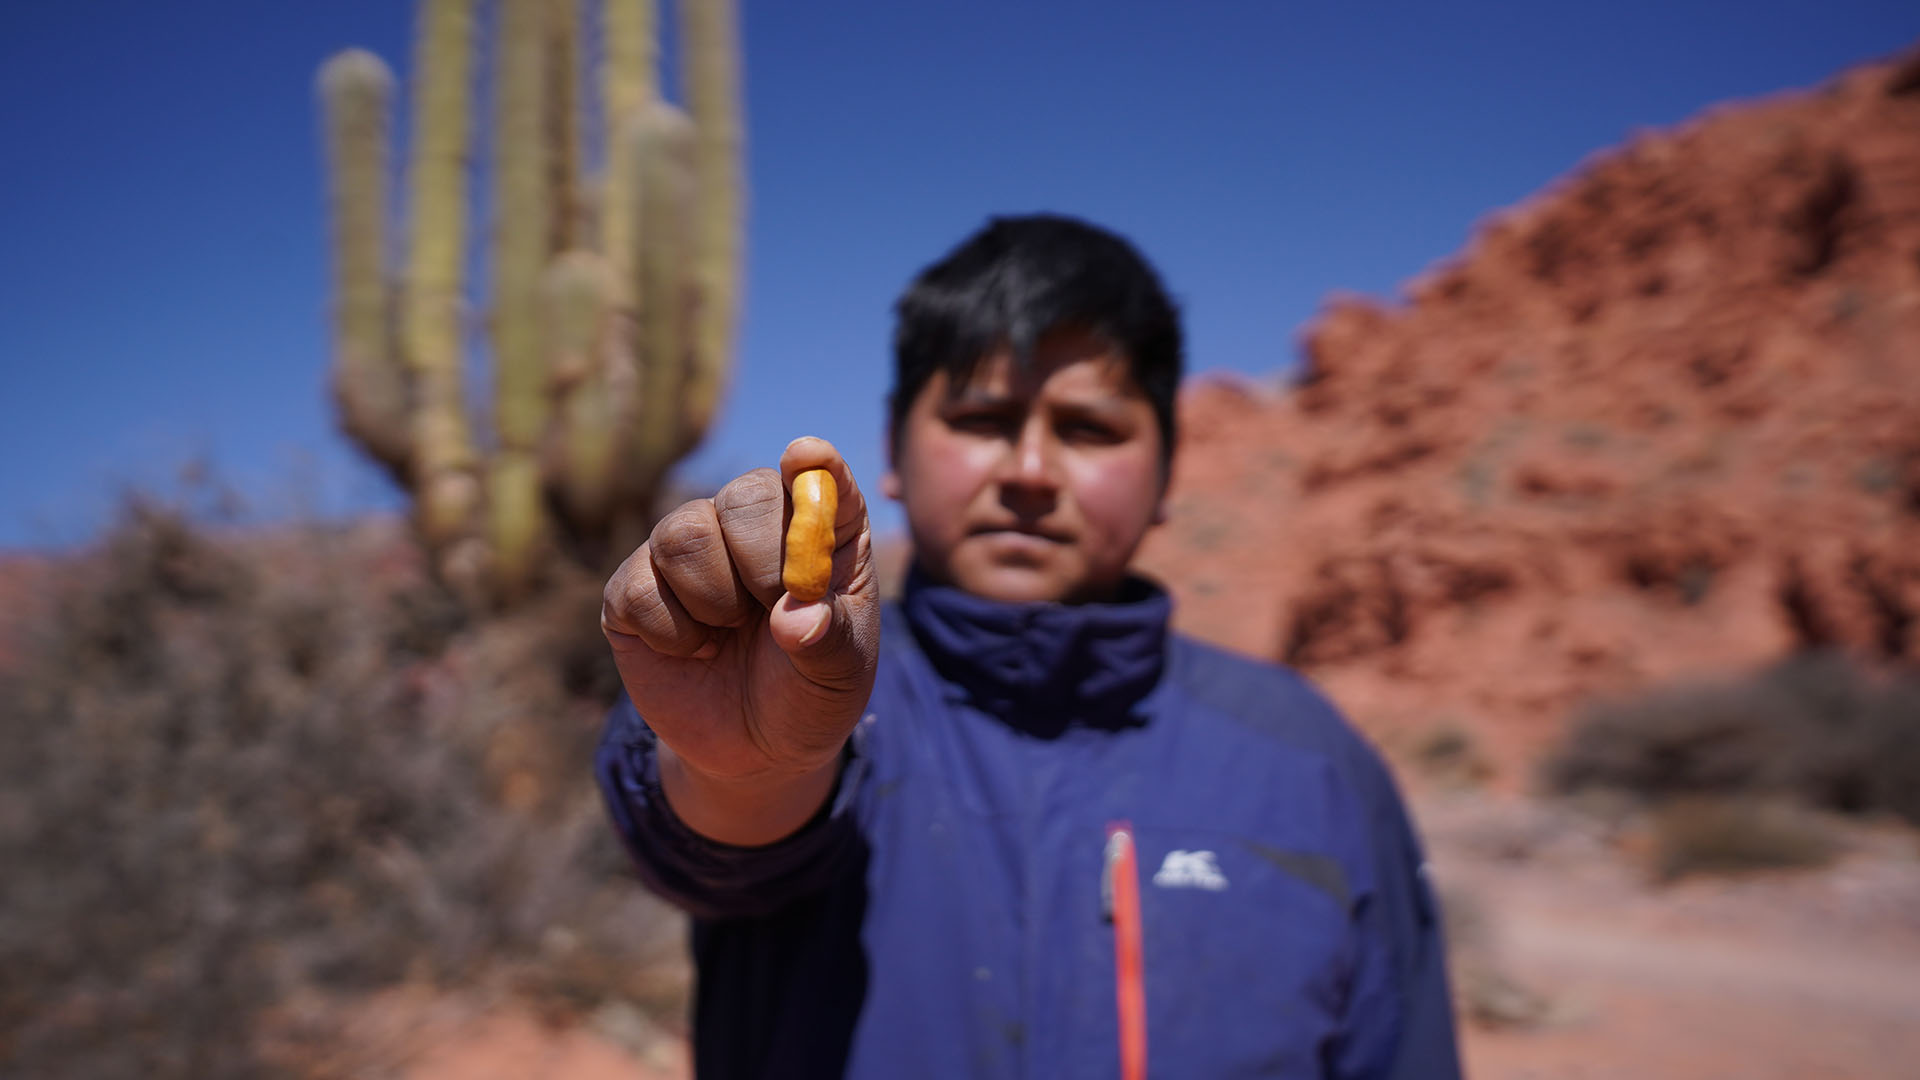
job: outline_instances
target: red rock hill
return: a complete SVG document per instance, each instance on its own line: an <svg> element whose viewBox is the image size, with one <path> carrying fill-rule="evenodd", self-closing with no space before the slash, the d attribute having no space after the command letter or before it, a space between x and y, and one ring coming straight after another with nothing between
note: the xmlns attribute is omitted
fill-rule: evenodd
<svg viewBox="0 0 1920 1080"><path fill-rule="evenodd" d="M1231 647L1299 664L1382 738L1445 723L1480 735L1513 781L1581 700L1681 677L1749 667L1803 646L1837 643L1875 656L1920 662L1920 51L1903 61L1853 70L1819 90L1725 108L1595 158L1546 192L1484 224L1464 253L1411 283L1403 304L1339 298L1305 330L1302 378L1285 391L1212 380L1185 393L1173 521L1150 542L1141 562L1174 587L1183 628Z"/></svg>

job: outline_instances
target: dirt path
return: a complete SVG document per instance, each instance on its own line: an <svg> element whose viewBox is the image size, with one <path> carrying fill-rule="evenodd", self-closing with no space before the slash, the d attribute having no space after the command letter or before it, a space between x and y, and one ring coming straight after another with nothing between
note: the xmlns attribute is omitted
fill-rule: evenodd
<svg viewBox="0 0 1920 1080"><path fill-rule="evenodd" d="M585 1026L553 1027L519 1010L500 1010L478 1017L448 1033L406 1066L403 1080L683 1080L691 1075L684 1048L678 1044L658 1047L652 1054L635 1054L605 1035Z"/></svg>
<svg viewBox="0 0 1920 1080"><path fill-rule="evenodd" d="M1787 941L1683 935L1532 912L1514 912L1505 930L1504 945L1510 973L1552 1000L1555 1016L1540 1031L1468 1031L1465 1051L1470 1075L1483 1080L1636 1077L1849 1078L1912 1077L1920 1070L1920 953L1880 953L1870 941L1845 951Z"/></svg>
<svg viewBox="0 0 1920 1080"><path fill-rule="evenodd" d="M1814 1007L1867 1017L1882 1015L1913 1020L1915 1040L1920 1040L1920 957L1863 949L1848 955L1823 947L1805 947L1793 942L1720 939L1625 931L1612 926L1523 914L1511 924L1508 937L1515 951L1544 966L1578 972L1600 981L1633 983L1654 990L1709 992L1728 1000L1749 998L1763 1002L1790 999L1797 1006Z"/></svg>
<svg viewBox="0 0 1920 1080"><path fill-rule="evenodd" d="M1442 814L1433 834L1433 850L1444 879L1485 906L1482 949L1502 973L1549 1003L1546 1019L1536 1025L1502 1030L1470 1025L1463 1029L1464 1057L1475 1080L1599 1080L1603 1078L1892 1080L1920 1076L1920 864L1909 838L1893 837L1823 872L1689 882L1663 889L1648 885L1629 860L1575 827L1519 854L1504 843L1487 844L1486 819L1459 829Z"/></svg>

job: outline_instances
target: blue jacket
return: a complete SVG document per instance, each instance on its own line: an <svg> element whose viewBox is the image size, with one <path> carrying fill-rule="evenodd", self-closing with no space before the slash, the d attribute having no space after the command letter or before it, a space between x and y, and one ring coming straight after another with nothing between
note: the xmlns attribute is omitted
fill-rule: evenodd
<svg viewBox="0 0 1920 1080"><path fill-rule="evenodd" d="M1102 1077L1119 1076L1115 935L1103 889L1108 826L1128 821L1136 843L1150 1077L1457 1077L1459 1073L1437 913L1403 806L1380 760L1321 697L1287 669L1232 656L1169 632L1167 594L1137 581L1124 601L1096 606L1006 605L914 580L901 603L885 612L877 684L827 806L796 834L764 848L734 848L699 837L674 817L659 788L651 734L625 699L612 712L595 766L613 818L647 885L693 915L695 1058L700 1077Z"/></svg>

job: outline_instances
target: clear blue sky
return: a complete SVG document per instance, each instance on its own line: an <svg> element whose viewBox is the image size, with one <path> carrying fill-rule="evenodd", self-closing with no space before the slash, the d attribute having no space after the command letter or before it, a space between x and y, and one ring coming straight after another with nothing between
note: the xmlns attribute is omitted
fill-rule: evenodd
<svg viewBox="0 0 1920 1080"><path fill-rule="evenodd" d="M1080 214L1129 233L1160 266L1187 311L1193 368L1272 373L1294 362L1296 331L1334 289L1382 294L1463 244L1477 218L1521 198L1639 128L1672 124L1714 102L1802 86L1920 39L1920 5L1908 0L1557 3L1157 0L743 0L751 204L744 344L722 423L686 470L699 483L772 461L788 437L808 430L839 442L863 478L878 478L889 303L909 275L995 212L1049 209ZM166 489L183 463L204 456L264 514L400 505L395 494L335 431L325 390L327 262L313 73L325 56L350 44L372 48L405 73L412 4L397 0L89 0L73 3L0 4L0 547L68 545L94 534L127 483Z"/></svg>

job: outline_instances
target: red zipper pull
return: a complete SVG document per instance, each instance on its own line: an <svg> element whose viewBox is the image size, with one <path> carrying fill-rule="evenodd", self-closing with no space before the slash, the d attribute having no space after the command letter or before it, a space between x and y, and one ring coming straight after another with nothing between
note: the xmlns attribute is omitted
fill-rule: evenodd
<svg viewBox="0 0 1920 1080"><path fill-rule="evenodd" d="M1118 1013L1121 1080L1145 1080L1147 1056L1142 926L1137 865L1133 831L1129 822L1119 821L1107 825L1102 892L1104 912L1114 927L1116 987Z"/></svg>

